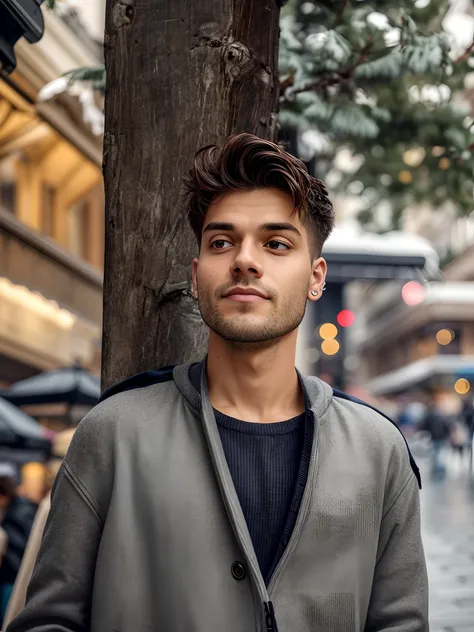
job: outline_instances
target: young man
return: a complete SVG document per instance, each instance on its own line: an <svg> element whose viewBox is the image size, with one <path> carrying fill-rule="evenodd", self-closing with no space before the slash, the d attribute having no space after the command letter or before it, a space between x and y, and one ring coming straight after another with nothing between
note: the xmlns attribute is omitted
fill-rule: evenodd
<svg viewBox="0 0 474 632"><path fill-rule="evenodd" d="M296 335L308 301L320 299L326 276L326 264L319 254L335 220L324 184L309 175L303 164L274 144L246 134L231 137L221 150L211 146L199 152L187 181L189 218L201 248L193 266L193 286L203 319L211 332L205 361L142 374L110 389L78 428L55 484L50 515L24 612L9 626L8 632L136 632L140 631L191 632L311 632L318 630L337 632L418 632L427 631L427 579L420 535L417 472L398 429L380 414L335 392L319 379L300 375L295 368Z"/></svg>

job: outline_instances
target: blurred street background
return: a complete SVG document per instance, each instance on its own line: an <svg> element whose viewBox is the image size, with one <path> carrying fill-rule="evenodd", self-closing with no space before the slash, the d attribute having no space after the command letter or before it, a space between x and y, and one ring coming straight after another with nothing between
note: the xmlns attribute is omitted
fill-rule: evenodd
<svg viewBox="0 0 474 632"><path fill-rule="evenodd" d="M430 478L427 464L422 458L424 488L422 494L422 529L430 583L430 608L431 632L467 632L473 630L474 608L474 484L466 469L461 469L456 458L448 460L446 480L434 481Z"/></svg>
<svg viewBox="0 0 474 632"><path fill-rule="evenodd" d="M405 10L396 2L314 2L290 0L281 11L279 61L280 87L279 140L306 163L310 171L327 182L337 213L337 227L323 250L330 268L324 299L308 309L298 338L298 368L375 405L393 419L405 434L423 471L422 511L423 531L430 576L432 632L474 632L474 474L472 466L474 359L474 13L472 0L416 0ZM34 508L46 497L74 428L100 396L105 222L102 164L105 83L103 52L105 0L51 0L42 4L44 35L37 44L20 37L12 52L0 38L0 265L0 480L7 484L0 497L12 495L10 481L15 480L15 494ZM5 0L0 0L0 29L7 18Z"/></svg>

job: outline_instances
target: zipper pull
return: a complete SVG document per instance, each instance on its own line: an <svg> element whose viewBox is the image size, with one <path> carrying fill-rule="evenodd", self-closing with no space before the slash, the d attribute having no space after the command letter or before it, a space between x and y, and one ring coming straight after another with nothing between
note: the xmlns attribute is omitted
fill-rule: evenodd
<svg viewBox="0 0 474 632"><path fill-rule="evenodd" d="M265 619L266 627L266 632L278 632L278 627L276 622L274 609L273 604L270 600L269 602L264 602Z"/></svg>

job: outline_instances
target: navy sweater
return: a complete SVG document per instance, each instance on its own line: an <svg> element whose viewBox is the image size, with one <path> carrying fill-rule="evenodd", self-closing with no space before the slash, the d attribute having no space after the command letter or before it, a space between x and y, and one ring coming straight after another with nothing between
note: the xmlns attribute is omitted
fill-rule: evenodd
<svg viewBox="0 0 474 632"><path fill-rule="evenodd" d="M215 410L216 419L225 455L248 527L262 574L268 584L272 574L287 545L293 530L307 478L310 458L313 432L310 416L303 414L286 421L267 424L251 423L230 417ZM199 365L192 365L190 372L191 380L196 389L200 389Z"/></svg>

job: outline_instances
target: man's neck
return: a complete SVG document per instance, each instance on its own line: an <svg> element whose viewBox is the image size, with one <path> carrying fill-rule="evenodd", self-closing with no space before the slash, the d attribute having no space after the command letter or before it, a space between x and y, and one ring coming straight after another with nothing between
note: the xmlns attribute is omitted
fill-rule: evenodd
<svg viewBox="0 0 474 632"><path fill-rule="evenodd" d="M262 423L268 423L287 420L304 412L304 399L295 368L296 330L286 336L265 345L235 345L224 340L211 332L208 351L207 372L210 399L214 408L227 415L244 420Z"/></svg>

